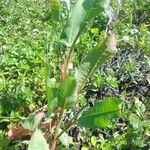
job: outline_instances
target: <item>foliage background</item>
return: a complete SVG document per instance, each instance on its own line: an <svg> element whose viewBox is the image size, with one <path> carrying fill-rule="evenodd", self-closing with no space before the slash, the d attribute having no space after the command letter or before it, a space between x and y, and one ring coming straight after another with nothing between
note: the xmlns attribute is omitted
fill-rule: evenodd
<svg viewBox="0 0 150 150"><path fill-rule="evenodd" d="M115 149L144 149L148 150L150 146L149 139L150 134L149 130L150 108L150 50L150 30L150 16L149 12L150 8L150 3L148 0L142 1L137 0L115 1L112 1L112 7L117 17L113 29L118 35L118 53L109 61L100 68L90 80L89 84L85 87L88 92L84 94L86 99L89 103L89 107L94 104L94 98L98 99L114 95L123 97L125 100L124 108L125 112L124 116L118 120L118 123L113 125L112 129L109 129L93 131L81 128L75 126L69 131L69 135L73 138L72 148L77 145L83 149L100 149L104 150ZM14 0L8 1L2 0L0 3L0 115L6 117L0 120L0 137L1 139L0 146L5 147L9 145L10 149L23 149L23 145L21 144L21 140L11 141L5 139L5 134L7 130L7 125L16 125L13 118L25 116L46 104L44 73L44 63L45 55L48 55L53 74L52 77L58 80L59 64L62 55L61 46L59 43L59 34L56 36L56 32L61 33L63 24L56 24L52 18L53 12L49 1L36 1ZM76 45L73 63L76 67L88 51L96 44L96 40L105 30L108 19L105 15L101 14L95 18L84 32ZM61 6L63 16L65 21L66 12L63 6ZM140 121L145 121L143 127L140 127ZM60 143L58 148L62 149L63 145ZM84 98L81 98L81 102L84 102ZM69 110L71 113L77 110ZM11 116L11 120L7 118Z"/></svg>

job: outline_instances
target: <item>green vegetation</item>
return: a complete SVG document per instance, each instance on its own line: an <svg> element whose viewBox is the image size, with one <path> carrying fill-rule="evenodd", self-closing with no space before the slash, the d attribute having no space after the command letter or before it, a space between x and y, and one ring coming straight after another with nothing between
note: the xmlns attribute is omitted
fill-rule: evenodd
<svg viewBox="0 0 150 150"><path fill-rule="evenodd" d="M150 7L150 2L147 0L143 1L115 0L112 1L106 0L38 0L1 0L0 3L0 150L59 150L75 149L88 150L149 150L150 144L150 61L150 17L149 13Z"/></svg>

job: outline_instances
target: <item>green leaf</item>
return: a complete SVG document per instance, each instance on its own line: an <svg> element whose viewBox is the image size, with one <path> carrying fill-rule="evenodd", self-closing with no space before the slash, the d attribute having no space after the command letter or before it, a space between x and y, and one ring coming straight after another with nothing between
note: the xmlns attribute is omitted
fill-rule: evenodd
<svg viewBox="0 0 150 150"><path fill-rule="evenodd" d="M62 143L64 146L69 147L70 144L73 144L73 140L71 136L69 136L65 131L59 138L59 139ZM61 131L62 131L62 130L61 129Z"/></svg>
<svg viewBox="0 0 150 150"><path fill-rule="evenodd" d="M103 10L104 6L105 5L109 3L109 0L77 0L77 2L75 4L71 13L71 16L66 28L64 30L61 36L61 41L66 45L69 47L71 47L75 41L79 33L82 28L85 28L85 24L93 19Z"/></svg>
<svg viewBox="0 0 150 150"><path fill-rule="evenodd" d="M32 131L36 129L36 127L37 129L41 121L44 116L44 114L45 113L41 112L39 113L38 114L34 116L33 114L29 114L29 115L26 119L22 125L23 127Z"/></svg>
<svg viewBox="0 0 150 150"><path fill-rule="evenodd" d="M80 149L83 150L88 150L90 149L84 146Z"/></svg>
<svg viewBox="0 0 150 150"><path fill-rule="evenodd" d="M56 92L55 85L54 81L55 82L54 78L50 79L51 72L51 68L50 64L47 59L44 60L45 68L45 77L46 91L46 95L48 103L48 114L51 115L51 114L57 106L58 102L57 103Z"/></svg>
<svg viewBox="0 0 150 150"><path fill-rule="evenodd" d="M114 77L110 75L111 76L106 77L106 81L108 85L109 85L113 88L116 88L118 86L117 81L118 80Z"/></svg>
<svg viewBox="0 0 150 150"><path fill-rule="evenodd" d="M83 63L80 65L79 66L77 70L76 69L75 77L77 81L77 88L79 92L80 90L80 88L81 90L87 80L89 74L90 68L90 63L88 62L84 62L86 63Z"/></svg>
<svg viewBox="0 0 150 150"><path fill-rule="evenodd" d="M53 90L54 84L54 82L51 78L50 80L51 71L51 67L49 62L46 58L44 61L45 69L45 78L46 90L46 94L48 101L48 102L52 100L53 98L54 100L54 88Z"/></svg>
<svg viewBox="0 0 150 150"><path fill-rule="evenodd" d="M58 106L62 107L63 109L72 107L76 103L77 99L76 82L76 80L72 78L74 77L69 76L63 81L62 81L59 87L57 92L58 102Z"/></svg>
<svg viewBox="0 0 150 150"><path fill-rule="evenodd" d="M54 95L55 91L54 84L52 80L51 79L47 79L46 86L46 93L48 101L49 102L53 100L55 96L55 93Z"/></svg>
<svg viewBox="0 0 150 150"><path fill-rule="evenodd" d="M60 7L59 0L51 0L51 9L52 17L53 21L58 22L59 22L60 18Z"/></svg>
<svg viewBox="0 0 150 150"><path fill-rule="evenodd" d="M76 71L75 76L77 80L78 91L80 91L84 86L89 77L105 62L114 54L114 51L109 49L107 49L106 39L105 41L105 39L101 39L101 42L98 43L95 49L91 50L89 53L81 63Z"/></svg>
<svg viewBox="0 0 150 150"><path fill-rule="evenodd" d="M51 112L52 114L54 110L58 105L58 100L56 96L53 100L48 102L48 112L50 116Z"/></svg>
<svg viewBox="0 0 150 150"><path fill-rule="evenodd" d="M94 147L96 146L97 141L97 137L93 136L91 138L91 142Z"/></svg>
<svg viewBox="0 0 150 150"><path fill-rule="evenodd" d="M34 115L32 114L30 114L22 124L23 127L32 131L33 129L34 131L34 125L35 121L34 120Z"/></svg>
<svg viewBox="0 0 150 150"><path fill-rule="evenodd" d="M79 119L78 118L78 123L82 126L94 129L98 128L102 128L107 127L110 125L110 120L115 117L121 115L121 110L120 108L121 100L117 98L112 98L110 97L96 103L92 108L90 108L84 112L83 113Z"/></svg>
<svg viewBox="0 0 150 150"><path fill-rule="evenodd" d="M130 122L133 127L134 128L138 128L141 121L139 117L133 114L130 114L129 119Z"/></svg>
<svg viewBox="0 0 150 150"><path fill-rule="evenodd" d="M28 148L28 150L49 150L48 145L41 131L42 130L36 129L33 134L30 141Z"/></svg>
<svg viewBox="0 0 150 150"><path fill-rule="evenodd" d="M51 79L48 79L46 85L46 92L48 103L48 113L49 115L53 112L56 107L57 107L58 103L56 95L56 89L54 83L55 82Z"/></svg>
<svg viewBox="0 0 150 150"><path fill-rule="evenodd" d="M150 129L150 119L146 119L148 120L144 120L140 122L139 127L139 128L143 128Z"/></svg>

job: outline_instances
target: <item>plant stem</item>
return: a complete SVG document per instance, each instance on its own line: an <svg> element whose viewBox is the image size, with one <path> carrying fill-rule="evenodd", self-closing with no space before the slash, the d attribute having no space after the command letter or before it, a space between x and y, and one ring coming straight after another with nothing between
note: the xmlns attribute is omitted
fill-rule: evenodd
<svg viewBox="0 0 150 150"><path fill-rule="evenodd" d="M68 53L66 57L66 61L64 69L64 73L67 77L68 72L68 68L71 58L73 50L73 48L81 32L81 30L80 30L77 35L75 39L70 47L67 47L67 49Z"/></svg>
<svg viewBox="0 0 150 150"><path fill-rule="evenodd" d="M47 107L49 106L45 105L44 106L36 110L31 114L35 114L34 115L37 113L46 109L49 109Z"/></svg>
<svg viewBox="0 0 150 150"><path fill-rule="evenodd" d="M23 117L10 117L0 116L0 119L6 119L10 120L12 119L15 120L13 119L20 120L25 120L27 118Z"/></svg>
<svg viewBox="0 0 150 150"><path fill-rule="evenodd" d="M72 51L71 47L68 47L67 49L68 53L66 57L66 60L64 68L64 73L67 77L68 72L68 68L71 58Z"/></svg>
<svg viewBox="0 0 150 150"><path fill-rule="evenodd" d="M79 31L76 37L71 46L67 48L68 52L67 56L66 57L66 61L65 63L63 59L62 69L64 70L61 70L61 76L63 81L67 76L68 74L68 67L71 59L72 51L73 53L73 48L81 32L82 31ZM62 118L64 111L65 108L62 108L62 112L60 114L59 120L56 126L54 135L54 139L52 144L50 148L50 150L56 150L56 146L58 138L60 137L59 130L62 120ZM67 128L68 129L70 126Z"/></svg>
<svg viewBox="0 0 150 150"><path fill-rule="evenodd" d="M54 136L54 139L50 148L50 150L55 150L56 148L57 141L57 137L59 133L59 129L62 121L62 118L64 111L61 110L61 107L59 111L60 111L60 115L59 113L60 117L59 115L59 120L56 125ZM59 108L58 107L58 109L59 109Z"/></svg>
<svg viewBox="0 0 150 150"><path fill-rule="evenodd" d="M66 131L75 123L77 118L78 118L78 116L83 110L86 106L83 106L76 114L75 116L74 114L74 116L69 122L66 128L62 131L61 130L61 134L60 132L59 134L56 138L55 140L58 140L61 135Z"/></svg>
<svg viewBox="0 0 150 150"><path fill-rule="evenodd" d="M59 132L59 127L60 129L61 122L58 122L56 126L54 137L54 140L50 148L50 150L55 150L56 148L57 141L57 137Z"/></svg>

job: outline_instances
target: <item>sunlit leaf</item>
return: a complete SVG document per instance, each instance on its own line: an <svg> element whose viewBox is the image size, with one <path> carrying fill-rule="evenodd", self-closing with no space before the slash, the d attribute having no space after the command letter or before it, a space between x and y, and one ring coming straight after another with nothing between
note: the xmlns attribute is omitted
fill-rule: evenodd
<svg viewBox="0 0 150 150"><path fill-rule="evenodd" d="M83 150L87 150L90 149L84 146L80 149Z"/></svg>
<svg viewBox="0 0 150 150"><path fill-rule="evenodd" d="M73 144L73 140L71 136L69 136L65 131L59 138L59 139L62 143L64 146L69 147L70 144ZM61 130L60 129L60 131L61 131Z"/></svg>
<svg viewBox="0 0 150 150"><path fill-rule="evenodd" d="M36 129L33 134L30 141L28 148L28 150L49 150L48 144L47 143L41 131L42 130Z"/></svg>
<svg viewBox="0 0 150 150"><path fill-rule="evenodd" d="M90 108L84 112L83 112L82 116L78 119L78 123L82 126L94 129L99 128L103 128L109 126L111 122L110 122L112 118L116 117L121 115L121 107L120 109L121 100L117 98L113 98L109 97L111 98L107 98L101 101L96 103L92 108Z"/></svg>
<svg viewBox="0 0 150 150"><path fill-rule="evenodd" d="M94 136L91 137L91 142L93 146L96 146L97 138Z"/></svg>

